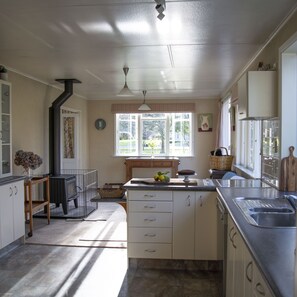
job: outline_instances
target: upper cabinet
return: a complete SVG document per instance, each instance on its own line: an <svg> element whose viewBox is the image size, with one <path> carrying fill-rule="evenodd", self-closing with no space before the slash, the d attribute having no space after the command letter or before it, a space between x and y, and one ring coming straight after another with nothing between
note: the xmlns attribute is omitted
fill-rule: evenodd
<svg viewBox="0 0 297 297"><path fill-rule="evenodd" d="M245 73L238 82L238 120L259 119L263 119L272 118L277 116L276 83L276 71L250 71Z"/></svg>
<svg viewBox="0 0 297 297"><path fill-rule="evenodd" d="M11 86L8 82L0 80L0 93L1 97L0 114L1 118L0 123L0 159L1 163L0 170L0 177L4 177L12 175L11 166Z"/></svg>

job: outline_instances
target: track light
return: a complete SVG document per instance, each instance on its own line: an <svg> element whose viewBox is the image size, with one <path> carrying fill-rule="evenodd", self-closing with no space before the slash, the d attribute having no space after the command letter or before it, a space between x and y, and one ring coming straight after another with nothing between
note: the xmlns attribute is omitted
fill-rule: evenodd
<svg viewBox="0 0 297 297"><path fill-rule="evenodd" d="M144 99L142 105L137 109L140 111L150 111L151 109L145 102L145 96L147 92L146 90L141 91L143 92Z"/></svg>
<svg viewBox="0 0 297 297"><path fill-rule="evenodd" d="M165 14L161 13L156 17L161 20L165 17Z"/></svg>
<svg viewBox="0 0 297 297"><path fill-rule="evenodd" d="M158 12L161 13L165 10L163 6L160 4L159 4L155 7Z"/></svg>
<svg viewBox="0 0 297 297"><path fill-rule="evenodd" d="M125 82L124 86L117 96L128 97L134 96L134 95L129 88L127 84L127 81L126 80L129 69L128 67L124 67L123 69L125 76Z"/></svg>
<svg viewBox="0 0 297 297"><path fill-rule="evenodd" d="M157 18L161 20L165 17L165 14L163 12L165 11L166 7L166 5L165 0L155 0L156 4L157 4L155 8L159 14L158 14Z"/></svg>

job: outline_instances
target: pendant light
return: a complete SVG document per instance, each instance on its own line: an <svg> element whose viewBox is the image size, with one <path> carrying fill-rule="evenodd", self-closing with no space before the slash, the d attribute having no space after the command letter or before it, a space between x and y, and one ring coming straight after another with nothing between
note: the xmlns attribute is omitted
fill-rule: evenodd
<svg viewBox="0 0 297 297"><path fill-rule="evenodd" d="M126 77L127 79L127 73L128 75L129 68L125 66L123 69L125 76L125 82L124 86L117 96L128 97L134 96L134 95L128 87Z"/></svg>
<svg viewBox="0 0 297 297"><path fill-rule="evenodd" d="M144 98L142 105L137 109L140 111L150 111L151 109L145 102L145 98L147 91L145 90L142 91Z"/></svg>

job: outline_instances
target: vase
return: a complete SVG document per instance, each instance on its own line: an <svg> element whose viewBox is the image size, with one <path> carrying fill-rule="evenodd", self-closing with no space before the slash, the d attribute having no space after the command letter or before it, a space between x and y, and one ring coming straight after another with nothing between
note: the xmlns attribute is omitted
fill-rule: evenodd
<svg viewBox="0 0 297 297"><path fill-rule="evenodd" d="M32 179L33 175L33 173L32 169L28 168L25 169L25 174L26 180L28 180Z"/></svg>

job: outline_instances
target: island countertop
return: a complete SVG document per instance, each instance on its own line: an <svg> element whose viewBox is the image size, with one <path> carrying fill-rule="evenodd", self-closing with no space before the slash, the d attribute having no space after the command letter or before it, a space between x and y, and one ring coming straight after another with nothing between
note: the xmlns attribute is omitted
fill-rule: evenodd
<svg viewBox="0 0 297 297"><path fill-rule="evenodd" d="M188 182L184 182L183 179L173 178L170 179L170 182L155 182L153 178L134 178L127 182L124 186L125 189L130 190L155 190L162 191L162 190L166 191L170 190L179 191L216 191L216 188L218 185L216 180L206 179L192 179Z"/></svg>

